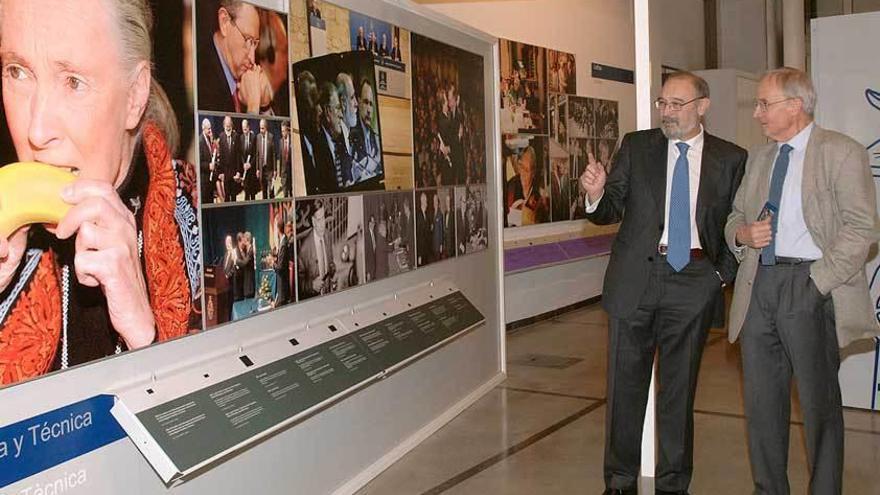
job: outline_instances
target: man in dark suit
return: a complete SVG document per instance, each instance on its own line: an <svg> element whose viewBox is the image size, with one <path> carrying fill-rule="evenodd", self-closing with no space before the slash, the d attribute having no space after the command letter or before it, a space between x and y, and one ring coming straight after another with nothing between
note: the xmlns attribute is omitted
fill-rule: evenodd
<svg viewBox="0 0 880 495"><path fill-rule="evenodd" d="M363 51L367 50L367 42L365 34L364 26L360 26L358 29L356 39L356 49Z"/></svg>
<svg viewBox="0 0 880 495"><path fill-rule="evenodd" d="M354 164L357 170L352 174L356 183L382 174L382 162L380 138L373 128L373 122L375 103L373 88L368 79L363 79L360 84L356 123L351 129L350 138Z"/></svg>
<svg viewBox="0 0 880 495"><path fill-rule="evenodd" d="M242 184L245 194L245 200L254 200L256 193L259 189L259 181L257 177L257 171L254 165L256 162L255 152L256 148L255 137L247 119L242 119L241 133L238 140L239 144L239 157L240 168L243 177Z"/></svg>
<svg viewBox="0 0 880 495"><path fill-rule="evenodd" d="M277 293L275 303L276 307L284 305L289 303L291 294L290 289L290 268L291 256L290 241L293 231L291 222L284 222L283 218L279 217L277 224L278 231L282 233L277 250L275 261L273 268L276 274L276 279Z"/></svg>
<svg viewBox="0 0 880 495"><path fill-rule="evenodd" d="M609 315L608 400L604 473L607 493L635 493L639 472L642 429L655 353L659 356L657 372L658 383L657 422L659 451L655 486L657 493L687 493L693 470L693 405L697 374L708 329L713 323L722 324L724 311L723 285L733 280L738 266L724 239L724 226L742 176L747 154L743 149L706 133L699 121L709 107L709 88L704 80L688 72L669 75L655 104L662 116L662 128L626 134L610 173L590 153L581 184L587 193L586 217L595 224L621 223L606 271L602 303Z"/></svg>
<svg viewBox="0 0 880 495"><path fill-rule="evenodd" d="M262 189L262 199L270 199L274 197L273 182L275 174L276 166L275 162L276 158L274 137L272 133L268 132L268 125L266 119L261 119L259 123L259 133L256 139L256 149L257 165L260 172L260 181Z"/></svg>
<svg viewBox="0 0 880 495"><path fill-rule="evenodd" d="M415 267L415 247L414 228L413 223L414 221L411 209L412 200L411 197L404 201L404 212L401 221L401 245L407 249L407 259L409 268L412 269Z"/></svg>
<svg viewBox="0 0 880 495"><path fill-rule="evenodd" d="M465 160L462 140L464 131L459 104L460 97L454 84L451 84L445 92L446 102L446 109L440 117L439 130L443 143L441 151L448 159L451 169L443 168L442 177L443 185L458 184L464 183L465 173Z"/></svg>
<svg viewBox="0 0 880 495"><path fill-rule="evenodd" d="M366 281L369 282L376 279L377 249L378 238L376 228L377 230L375 215L370 214L367 230L365 237L365 263Z"/></svg>
<svg viewBox="0 0 880 495"><path fill-rule="evenodd" d="M256 293L255 278L255 248L253 244L253 238L251 232L244 232L242 239L242 243L240 247L241 256L240 261L242 288L242 293L244 298L254 298Z"/></svg>
<svg viewBox="0 0 880 495"><path fill-rule="evenodd" d="M212 179L216 171L213 153L213 134L212 125L210 119L204 118L201 125L202 133L199 139L199 155L200 171L201 203L213 203L214 184Z"/></svg>
<svg viewBox="0 0 880 495"><path fill-rule="evenodd" d="M217 24L211 37L198 43L198 63L199 85L198 91L199 109L232 113L258 113L263 102L265 83L261 67L256 64L255 50L259 43L261 27L259 10L253 5L237 0L220 0L218 9L211 20L216 19Z"/></svg>
<svg viewBox="0 0 880 495"><path fill-rule="evenodd" d="M351 174L352 158L347 149L342 128L344 126L342 106L335 85L326 81L321 86L319 100L319 105L321 112L321 128L314 147L316 170L313 181L319 193L340 192L351 182Z"/></svg>
<svg viewBox="0 0 880 495"><path fill-rule="evenodd" d="M393 252L392 244L388 240L388 229L386 221L384 220L378 224L378 233L376 249L375 272L375 279L378 280L388 277L389 273L389 258Z"/></svg>
<svg viewBox="0 0 880 495"><path fill-rule="evenodd" d="M335 290L336 283L335 279L336 269L331 248L330 241L326 235L326 224L325 209L321 200L316 200L315 205L315 210L311 217L312 229L306 237L301 242L297 253L298 289L300 300L328 293Z"/></svg>
<svg viewBox="0 0 880 495"><path fill-rule="evenodd" d="M233 125L232 119L229 115L224 118L224 133L220 136L218 158L220 171L223 176L223 180L226 197L222 199L228 202L235 201L238 190L238 186L237 182L241 177L243 171L239 170L240 161L239 163L240 154L238 148L238 140Z"/></svg>
<svg viewBox="0 0 880 495"><path fill-rule="evenodd" d="M444 220L444 240L443 238L444 246L444 256L448 258L456 256L456 239L455 214L453 202L453 190L450 189L445 199L445 209L443 214Z"/></svg>
<svg viewBox="0 0 880 495"><path fill-rule="evenodd" d="M422 191L419 195L420 207L416 214L416 239L418 266L422 266L433 262L433 251L431 234L433 218L429 218L428 211L428 201L426 192Z"/></svg>
<svg viewBox="0 0 880 495"><path fill-rule="evenodd" d="M433 222L432 226L433 242L432 246L434 255L433 262L448 257L444 251L445 242L444 241L444 223L443 214L440 205L439 191L435 191L433 198Z"/></svg>
<svg viewBox="0 0 880 495"><path fill-rule="evenodd" d="M465 188L459 198L459 205L456 211L456 235L457 255L466 255L470 232L472 226L469 225L468 199L467 196L471 193Z"/></svg>
<svg viewBox="0 0 880 495"><path fill-rule="evenodd" d="M292 197L292 165L291 156L292 150L291 146L290 123L284 120L281 125L280 156L280 167L279 174L282 183L283 197Z"/></svg>

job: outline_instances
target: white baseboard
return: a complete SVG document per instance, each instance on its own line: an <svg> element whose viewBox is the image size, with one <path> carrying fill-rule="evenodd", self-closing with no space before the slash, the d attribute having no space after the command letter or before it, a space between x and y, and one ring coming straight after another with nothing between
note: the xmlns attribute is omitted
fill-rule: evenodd
<svg viewBox="0 0 880 495"><path fill-rule="evenodd" d="M465 397L405 440L364 470L334 491L332 495L351 495L364 486L438 430L491 390L506 378L505 373L499 373L491 379Z"/></svg>

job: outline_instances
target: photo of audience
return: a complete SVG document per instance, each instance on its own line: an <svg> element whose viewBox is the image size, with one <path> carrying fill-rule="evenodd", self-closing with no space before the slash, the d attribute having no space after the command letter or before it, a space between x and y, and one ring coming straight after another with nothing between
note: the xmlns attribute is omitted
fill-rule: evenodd
<svg viewBox="0 0 880 495"><path fill-rule="evenodd" d="M258 115L290 116L289 75L289 47L286 15L245 2L225 0L202 0L196 3L196 22L198 93L198 110L203 111Z"/></svg>
<svg viewBox="0 0 880 495"><path fill-rule="evenodd" d="M469 254L483 250L488 247L488 224L487 195L486 185L455 187L456 209L456 237L457 255Z"/></svg>
<svg viewBox="0 0 880 495"><path fill-rule="evenodd" d="M296 206L297 258L297 288L300 301L346 289L364 283L366 276L363 216L363 198L359 196L353 196L298 200Z"/></svg>
<svg viewBox="0 0 880 495"><path fill-rule="evenodd" d="M501 133L506 134L524 133L544 135L548 134L547 123L548 89L547 72L547 49L513 41L502 39L500 43L500 75Z"/></svg>
<svg viewBox="0 0 880 495"><path fill-rule="evenodd" d="M288 121L269 118L234 117L229 115L199 114L201 131L198 137L198 159L200 166L201 200L203 204L275 199L292 196L291 160L292 156L290 125Z"/></svg>
<svg viewBox="0 0 880 495"><path fill-rule="evenodd" d="M552 93L560 93L573 95L577 93L575 56L572 54L555 50L548 49L548 58L549 90Z"/></svg>
<svg viewBox="0 0 880 495"><path fill-rule="evenodd" d="M303 173L307 195L384 189L384 175L379 114L376 107L375 76L372 55L362 52L350 52L341 54L332 54L292 64L297 88L297 111L301 130L300 135Z"/></svg>
<svg viewBox="0 0 880 495"><path fill-rule="evenodd" d="M551 218L549 180L549 138L545 136L511 135L505 137L502 148L505 173L504 227L515 227L549 222Z"/></svg>
<svg viewBox="0 0 880 495"><path fill-rule="evenodd" d="M484 183L486 175L484 92L482 57L418 35L412 34L413 68L413 132L416 188Z"/></svg>
<svg viewBox="0 0 880 495"><path fill-rule="evenodd" d="M364 236L365 252L365 281L369 282L414 269L415 245L413 196L411 192L397 192L365 195L363 199L365 232Z"/></svg>

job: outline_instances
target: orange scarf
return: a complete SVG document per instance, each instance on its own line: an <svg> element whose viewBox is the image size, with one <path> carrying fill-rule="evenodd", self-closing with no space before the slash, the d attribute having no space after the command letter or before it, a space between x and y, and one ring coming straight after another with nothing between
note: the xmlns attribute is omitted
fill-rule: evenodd
<svg viewBox="0 0 880 495"><path fill-rule="evenodd" d="M151 306L156 323L157 339L162 341L183 335L190 331L189 318L193 305L184 261L185 256L174 214L177 186L169 150L163 134L153 122L145 124L142 138L150 179L144 207L144 267ZM0 384L6 385L42 375L49 371L57 352L62 326L60 276L53 251L49 250L43 253L32 279L20 296L0 329Z"/></svg>

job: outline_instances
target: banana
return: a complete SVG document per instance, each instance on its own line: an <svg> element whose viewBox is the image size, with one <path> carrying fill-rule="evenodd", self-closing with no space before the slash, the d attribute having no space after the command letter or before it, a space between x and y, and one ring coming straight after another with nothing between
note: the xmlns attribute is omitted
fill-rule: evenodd
<svg viewBox="0 0 880 495"><path fill-rule="evenodd" d="M17 162L0 167L0 235L8 238L19 228L25 225L36 223L57 224L72 206L62 200L60 194L63 187L75 180L76 176L66 169L36 162Z"/></svg>

